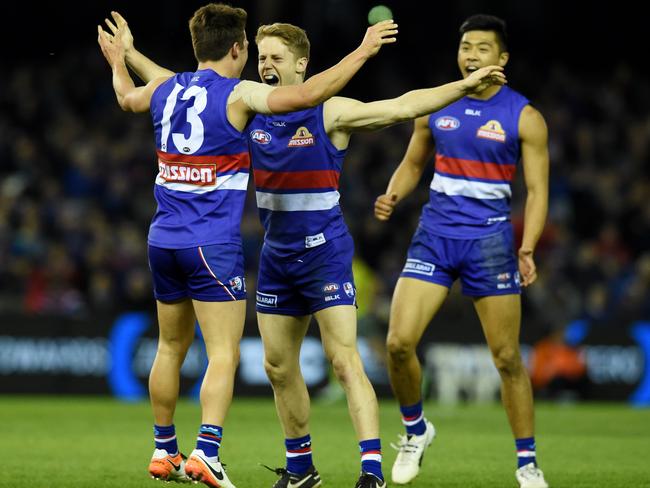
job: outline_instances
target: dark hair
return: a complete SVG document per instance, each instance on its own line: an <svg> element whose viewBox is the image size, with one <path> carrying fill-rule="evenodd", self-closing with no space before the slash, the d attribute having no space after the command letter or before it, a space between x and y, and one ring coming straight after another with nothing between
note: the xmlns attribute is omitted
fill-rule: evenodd
<svg viewBox="0 0 650 488"><path fill-rule="evenodd" d="M240 8L234 8L228 5L211 3L200 8L195 12L189 23L195 56L199 62L210 61L217 61L224 57L236 42L243 45L245 36L245 27L247 16L246 11Z"/></svg>
<svg viewBox="0 0 650 488"><path fill-rule="evenodd" d="M476 30L487 31L491 31L495 32L498 41L502 52L507 51L507 35L506 22L500 18L492 15L480 14L476 14L466 19L460 27L459 32L461 36L467 32Z"/></svg>

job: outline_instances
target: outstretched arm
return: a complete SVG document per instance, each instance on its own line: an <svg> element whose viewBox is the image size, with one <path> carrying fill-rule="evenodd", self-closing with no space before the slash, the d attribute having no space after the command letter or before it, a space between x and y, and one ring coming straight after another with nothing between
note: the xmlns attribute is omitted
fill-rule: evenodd
<svg viewBox="0 0 650 488"><path fill-rule="evenodd" d="M434 88L414 90L393 99L365 103L355 100L338 97L328 101L325 113L325 125L327 131L339 131L348 132L377 130L398 123L413 119L436 111L470 93L477 93L492 85L503 85L506 81L502 67L496 66L489 66L477 70L465 79L450 83Z"/></svg>
<svg viewBox="0 0 650 488"><path fill-rule="evenodd" d="M112 33L112 42L120 43L124 49L126 63L141 80L147 83L157 78L174 76L174 72L158 65L137 50L134 45L134 39L127 22L118 12L112 10L111 14L113 21L109 19L105 19L105 23Z"/></svg>
<svg viewBox="0 0 650 488"><path fill-rule="evenodd" d="M244 81L238 84L229 99L229 104L234 105L232 112L238 113L242 112L247 119L256 113L268 114L273 113L285 113L313 107L323 102L341 90L367 60L377 54L383 44L396 42L397 25L391 21L383 21L369 28L360 46L354 51L341 60L338 64L320 73L311 77L305 82L298 85L274 87L250 81ZM230 120L237 126L236 121Z"/></svg>
<svg viewBox="0 0 650 488"><path fill-rule="evenodd" d="M414 130L404 157L400 164L393 174L387 188L386 193L377 197L374 210L377 220L387 221L390 217L396 204L410 194L416 186L420 179L426 165L433 153L434 145L428 123L429 116L425 116L415 120Z"/></svg>
<svg viewBox="0 0 650 488"><path fill-rule="evenodd" d="M522 110L519 122L519 127L525 183L527 192L522 243L518 253L521 282L524 287L533 283L537 277L536 268L533 257L534 251L543 230L547 216L548 204L549 158L548 149L548 132L544 117L535 109L529 105Z"/></svg>
<svg viewBox="0 0 650 488"><path fill-rule="evenodd" d="M369 27L360 46L354 51L345 57L336 65L310 78L301 85L280 87L273 91L269 97L268 102L269 108L273 113L294 111L315 106L323 102L340 91L356 73L367 60L378 53L382 45L396 42L397 26L392 20L387 20Z"/></svg>
<svg viewBox="0 0 650 488"><path fill-rule="evenodd" d="M126 67L124 50L121 44L112 42L108 33L103 30L101 26L98 26L98 42L105 57L111 67L113 75L112 77L114 90L119 104L122 109L126 111L139 112L144 112L148 110L150 106L151 97L156 87L160 85L167 78L158 78L152 81L145 86L141 87L136 87Z"/></svg>

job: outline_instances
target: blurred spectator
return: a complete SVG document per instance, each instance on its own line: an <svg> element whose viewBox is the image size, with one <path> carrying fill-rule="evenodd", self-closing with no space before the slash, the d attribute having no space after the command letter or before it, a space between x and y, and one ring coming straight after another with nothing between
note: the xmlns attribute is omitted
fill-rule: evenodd
<svg viewBox="0 0 650 488"><path fill-rule="evenodd" d="M75 314L154 307L147 267L146 234L154 206L152 187L157 169L148 116L128 117L121 113L113 97L109 76L96 46L71 48L50 61L3 71L0 100L0 311ZM538 71L526 65L526 52L508 70L510 85L528 94L547 120L550 134L551 174L549 222L536 254L540 282L524 292L524 338L540 338L549 326L560 326L576 318L590 318L596 321L650 319L650 120L648 80L627 65L614 66L599 76L582 75L557 61L546 70L542 86ZM356 244L357 257L371 269L374 298L369 311L360 310L360 326L367 320L376 331L385 326L391 293L402 267L409 239L417 224L420 208L427 199L432 167L426 170L418 190L399 206L391 223L383 224L373 219L372 208L375 197L383 191L408 142L411 126L407 124L360 136L350 146L341 180L342 207ZM394 95L419 85L423 73L399 72L388 62L369 67L380 82L364 86L363 99L386 97L387 86ZM242 227L246 257L249 293L253 291L261 234L251 193ZM513 223L520 231L523 219L521 174L515 186ZM430 83L447 81L459 77L453 63L439 64ZM452 294L450 307L466 307L468 303ZM250 308L248 330L254 330L255 315Z"/></svg>
<svg viewBox="0 0 650 488"><path fill-rule="evenodd" d="M534 344L530 359L531 382L537 394L547 399L568 400L585 399L587 392L588 384L585 361L579 349L566 343L564 339L564 328L557 328L548 335Z"/></svg>

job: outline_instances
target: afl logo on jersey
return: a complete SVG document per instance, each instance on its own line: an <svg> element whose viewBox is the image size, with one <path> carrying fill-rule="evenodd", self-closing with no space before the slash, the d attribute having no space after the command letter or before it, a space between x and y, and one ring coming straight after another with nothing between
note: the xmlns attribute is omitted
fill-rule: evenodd
<svg viewBox="0 0 650 488"><path fill-rule="evenodd" d="M264 145L268 144L272 141L272 136L267 132L259 129L251 131L250 136L253 142Z"/></svg>
<svg viewBox="0 0 650 488"><path fill-rule="evenodd" d="M436 128L440 130L447 131L457 130L460 126L460 121L454 117L448 116L443 116L436 119L435 124Z"/></svg>
<svg viewBox="0 0 650 488"><path fill-rule="evenodd" d="M289 141L287 147L298 147L313 146L315 143L315 138L305 126L300 126L292 138Z"/></svg>

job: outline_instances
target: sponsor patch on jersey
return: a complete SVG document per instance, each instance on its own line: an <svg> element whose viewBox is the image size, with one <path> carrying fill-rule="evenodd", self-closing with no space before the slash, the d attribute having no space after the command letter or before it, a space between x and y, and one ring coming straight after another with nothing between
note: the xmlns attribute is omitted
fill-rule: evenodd
<svg viewBox="0 0 650 488"><path fill-rule="evenodd" d="M277 308L277 302L278 298L277 295L272 294L268 294L257 291L256 296L256 302L258 306L263 307L273 308Z"/></svg>
<svg viewBox="0 0 650 488"><path fill-rule="evenodd" d="M499 217L492 217L488 218L486 222L487 224L491 224L508 220L508 217L506 216L501 216Z"/></svg>
<svg viewBox="0 0 650 488"><path fill-rule="evenodd" d="M307 248L311 248L319 246L325 243L326 241L325 237L323 233L316 234L318 235L305 236L305 247Z"/></svg>
<svg viewBox="0 0 650 488"><path fill-rule="evenodd" d="M315 143L315 138L306 127L302 126L297 129L295 134L289 141L287 147L302 147L313 146Z"/></svg>
<svg viewBox="0 0 650 488"><path fill-rule="evenodd" d="M326 293L331 293L335 292L339 290L339 285L335 283L327 283L323 288L323 292Z"/></svg>
<svg viewBox="0 0 650 488"><path fill-rule="evenodd" d="M166 182L182 183L200 186L211 186L216 184L216 173L217 169L215 163L198 163L170 162L158 159L159 171L159 177Z"/></svg>
<svg viewBox="0 0 650 488"><path fill-rule="evenodd" d="M229 284L232 290L237 292L241 291L245 291L245 282L244 278L240 276L237 276L229 280Z"/></svg>
<svg viewBox="0 0 650 488"><path fill-rule="evenodd" d="M336 294L334 295L326 295L324 299L326 303L327 302L333 301L337 300L340 300L340 294Z"/></svg>
<svg viewBox="0 0 650 488"><path fill-rule="evenodd" d="M464 115L475 116L481 116L481 110L466 108L464 113L466 114Z"/></svg>
<svg viewBox="0 0 650 488"><path fill-rule="evenodd" d="M272 136L268 132L258 129L257 129L250 132L250 137L253 142L263 145L269 144L272 140Z"/></svg>
<svg viewBox="0 0 650 488"><path fill-rule="evenodd" d="M439 130L448 131L456 130L461 126L460 122L457 118L450 116L441 116L435 120L435 125Z"/></svg>
<svg viewBox="0 0 650 488"><path fill-rule="evenodd" d="M506 134L502 127L501 123L497 120L491 120L479 128L476 135L476 137L490 140L504 143L506 140Z"/></svg>
<svg viewBox="0 0 650 488"><path fill-rule="evenodd" d="M435 269L435 265L434 264L422 261L423 260L408 258L402 272L406 272L425 275L431 277Z"/></svg>
<svg viewBox="0 0 650 488"><path fill-rule="evenodd" d="M343 288L347 296L350 298L354 297L355 293L354 287L351 282L346 282L343 284Z"/></svg>

